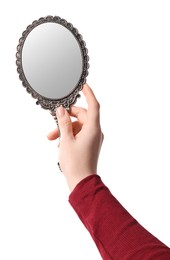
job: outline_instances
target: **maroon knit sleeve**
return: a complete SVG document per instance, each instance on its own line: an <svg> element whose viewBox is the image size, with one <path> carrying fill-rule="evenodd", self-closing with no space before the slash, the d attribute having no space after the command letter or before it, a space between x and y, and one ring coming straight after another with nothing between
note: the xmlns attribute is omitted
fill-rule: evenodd
<svg viewBox="0 0 170 260"><path fill-rule="evenodd" d="M85 226L90 233L103 259L108 260L112 259L117 260L144 260L148 259L155 260L170 260L170 249L140 225L127 211L111 193L107 187L103 183L101 179L98 175L92 175L87 177L78 184L70 195L69 200L70 203Z"/></svg>

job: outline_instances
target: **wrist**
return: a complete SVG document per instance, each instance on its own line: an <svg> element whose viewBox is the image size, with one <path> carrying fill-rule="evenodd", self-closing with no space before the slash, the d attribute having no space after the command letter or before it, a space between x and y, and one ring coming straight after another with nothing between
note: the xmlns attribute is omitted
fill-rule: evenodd
<svg viewBox="0 0 170 260"><path fill-rule="evenodd" d="M65 176L66 180L67 183L70 191L71 193L79 183L84 179L89 176L94 175L94 173L87 173L82 175L76 176Z"/></svg>

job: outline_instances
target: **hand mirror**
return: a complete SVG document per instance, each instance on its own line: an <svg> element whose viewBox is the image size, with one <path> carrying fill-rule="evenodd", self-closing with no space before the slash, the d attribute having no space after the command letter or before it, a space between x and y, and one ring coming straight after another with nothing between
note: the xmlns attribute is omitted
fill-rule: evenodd
<svg viewBox="0 0 170 260"><path fill-rule="evenodd" d="M16 60L17 70L21 81L27 92L31 94L33 98L37 99L36 104L40 104L42 108L50 110L51 113L56 121L57 121L55 114L56 108L62 105L62 106L69 110L70 105L74 104L79 96L79 92L82 88L82 86L86 81L89 66L88 62L89 58L87 54L87 50L86 45L78 31L72 24L57 16L47 16L35 21L30 25L26 29L22 34L17 47Z"/></svg>

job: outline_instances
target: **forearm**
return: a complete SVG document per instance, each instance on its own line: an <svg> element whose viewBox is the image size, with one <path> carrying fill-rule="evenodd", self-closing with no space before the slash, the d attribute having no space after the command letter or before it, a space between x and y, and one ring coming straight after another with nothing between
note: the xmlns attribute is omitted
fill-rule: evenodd
<svg viewBox="0 0 170 260"><path fill-rule="evenodd" d="M89 231L99 250L103 259L105 260L114 259L154 259L170 259L170 249L152 235L139 224L123 207L110 192L108 188L103 184L99 176L93 175L86 178L79 183L70 195L69 200L81 220Z"/></svg>

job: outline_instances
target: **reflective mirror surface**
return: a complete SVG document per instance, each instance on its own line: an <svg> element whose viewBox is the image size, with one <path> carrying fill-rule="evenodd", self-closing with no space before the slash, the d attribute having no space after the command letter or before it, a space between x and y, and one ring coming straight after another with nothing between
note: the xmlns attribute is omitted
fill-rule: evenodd
<svg viewBox="0 0 170 260"><path fill-rule="evenodd" d="M32 30L27 37L23 47L22 54L22 64L24 73L27 80L33 89L38 93L43 96L47 98L56 99L62 98L68 95L75 88L79 81L82 73L83 67L83 63L81 50L78 42L72 33L68 29L61 25L56 23L43 23Z"/></svg>

